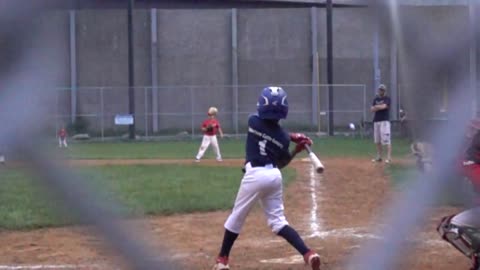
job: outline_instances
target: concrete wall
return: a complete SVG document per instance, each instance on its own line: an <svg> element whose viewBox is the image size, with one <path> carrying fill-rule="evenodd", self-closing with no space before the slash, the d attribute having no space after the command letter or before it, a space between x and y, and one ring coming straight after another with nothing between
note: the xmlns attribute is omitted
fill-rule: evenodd
<svg viewBox="0 0 480 270"><path fill-rule="evenodd" d="M60 85L65 85L69 83L69 63L68 36L68 26L65 22L68 15L64 12L51 12L47 14L40 13L30 17L28 22L18 16L6 17L1 18L0 34L0 95L8 91L16 91L16 87L30 87L35 81L35 88L29 89L41 94L40 98L45 99L45 117L51 116L50 128L54 131L57 122L62 122L62 119L55 119L55 114L65 114L68 118L70 103L70 93L66 92L58 97L58 107L55 98L49 100L51 92L49 91ZM31 102L24 99L24 104L17 110L28 110ZM62 70L58 71L59 65Z"/></svg>
<svg viewBox="0 0 480 270"><path fill-rule="evenodd" d="M159 90L159 130L196 130L209 105L219 107L226 131L231 131L235 125L231 122L233 105L232 88L225 86L232 84L231 10L162 10L157 12L158 42L158 84L164 87ZM312 50L310 9L277 10L261 9L243 9L237 11L238 49L238 84L243 85L260 85L239 88L238 107L240 114L240 126L244 125L247 114L255 111L255 103L262 84L310 84L312 80ZM103 119L99 120L101 94L98 90L80 90L78 98L79 113L92 115L92 125L113 129L113 115L128 112L127 88L128 84L126 14L124 10L82 10L77 12L77 53L78 85L82 87L114 87L103 90ZM399 50L398 83L404 97L416 94L422 97L427 97L433 111L438 102L439 89L446 88L449 92L458 78L458 74L468 74L468 51L464 48L453 52L457 61L442 73L431 74L432 66L418 64L417 55L405 55L419 48L433 48L437 45L461 43L468 28L468 8L460 6L452 7L427 7L403 8L404 19L421 22L409 27L411 37L407 41L407 46ZM367 108L375 94L373 67L373 16L368 9L334 9L334 83L339 84L358 84L367 86ZM134 12L135 26L135 84L140 87L151 85L152 69L150 23L150 11L138 10ZM310 86L288 88L291 113L286 125L311 126L312 92ZM336 87L334 93L335 110L363 110L363 86L353 87ZM136 92L137 127L141 130L152 127L152 94L150 89L139 88ZM326 11L318 8L318 46L320 70L320 83L326 83ZM382 31L379 37L380 46L379 55L382 82L390 87L390 32ZM341 125L362 120L363 113L337 112L334 120ZM58 33L65 36L65 45L68 50L68 17L66 12L55 21L64 28ZM326 110L328 98L326 88L320 88L320 110ZM61 112L68 114L70 106L68 99L62 105ZM202 85L206 87L189 87L189 85ZM365 121L372 117L368 112ZM435 61L425 61L435 66ZM68 78L63 86L69 86ZM412 74L422 74L413 78Z"/></svg>
<svg viewBox="0 0 480 270"><path fill-rule="evenodd" d="M457 91L456 86L462 82L468 83L462 87L468 87L469 73L469 50L468 41L469 37L468 14L468 9L464 7L449 8L451 7L431 7L403 8L401 12L403 18L416 23L413 31L404 31L406 43L400 51L400 67L399 71L400 79L401 96L405 107L420 117L430 118L435 117L442 118L447 116L442 109L448 110L448 100L454 98ZM448 65L445 60L449 60ZM419 98L410 98L415 96Z"/></svg>

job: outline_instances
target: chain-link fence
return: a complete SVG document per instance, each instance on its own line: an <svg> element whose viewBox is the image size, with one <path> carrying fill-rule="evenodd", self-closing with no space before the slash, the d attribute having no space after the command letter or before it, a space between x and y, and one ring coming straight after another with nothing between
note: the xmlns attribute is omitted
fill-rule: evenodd
<svg viewBox="0 0 480 270"><path fill-rule="evenodd" d="M200 129L200 124L207 116L208 107L214 106L219 109L218 117L225 133L236 135L245 133L248 115L256 112L256 104L259 92L265 86L257 85L243 85L235 86L227 85L225 86L182 86L138 87L134 88L135 98L135 112L134 116L137 135L146 137L163 136L178 136L193 137L201 134ZM347 131L349 123L353 123L359 126L367 119L368 103L366 93L366 86L362 84L349 85L281 85L288 92L289 110L288 118L283 123L288 129L309 132L327 132L332 128L337 132ZM56 110L53 114L52 127L57 130L65 126L71 133L87 133L92 137L103 138L125 136L128 132L128 126L115 125L114 116L128 114L128 87L82 87L74 90L66 88L58 89L56 97ZM329 86L333 95L333 107L329 106ZM328 118L333 113L334 125L330 128Z"/></svg>

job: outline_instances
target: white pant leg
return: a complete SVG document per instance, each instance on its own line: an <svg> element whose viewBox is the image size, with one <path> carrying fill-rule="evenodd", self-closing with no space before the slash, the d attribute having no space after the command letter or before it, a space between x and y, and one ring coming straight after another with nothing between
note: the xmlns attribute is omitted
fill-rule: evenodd
<svg viewBox="0 0 480 270"><path fill-rule="evenodd" d="M59 142L59 147L61 148L63 145L62 140L59 136L58 140Z"/></svg>
<svg viewBox="0 0 480 270"><path fill-rule="evenodd" d="M217 137L216 135L212 136L211 137L211 144L214 151L216 155L216 159L219 160L221 160L222 159L220 151L218 142Z"/></svg>
<svg viewBox="0 0 480 270"><path fill-rule="evenodd" d="M381 137L380 122L374 122L374 143L377 144L381 142Z"/></svg>
<svg viewBox="0 0 480 270"><path fill-rule="evenodd" d="M256 168L252 169L250 166L250 169L246 168L247 170L241 182L240 186L235 202L232 212L227 219L224 225L225 228L230 231L239 234L251 209L258 200L260 193L260 189L259 180L255 175L258 170Z"/></svg>
<svg viewBox="0 0 480 270"><path fill-rule="evenodd" d="M201 145L198 152L196 156L196 159L200 159L202 158L204 154L211 142L211 136L204 135L202 141Z"/></svg>
<svg viewBox="0 0 480 270"><path fill-rule="evenodd" d="M391 125L389 121L382 121L380 125L380 130L381 144L384 145L390 145L391 143Z"/></svg>
<svg viewBox="0 0 480 270"><path fill-rule="evenodd" d="M269 226L276 235L284 226L289 224L286 218L284 213L283 192L282 176L278 169L272 169L272 176L274 176L265 193L261 197L260 201Z"/></svg>
<svg viewBox="0 0 480 270"><path fill-rule="evenodd" d="M67 147L68 147L67 140L68 139L64 138L63 141L64 146Z"/></svg>
<svg viewBox="0 0 480 270"><path fill-rule="evenodd" d="M228 230L233 232L239 234L251 209L259 199L260 200L269 225L275 233L288 224L285 218L283 210L283 206L281 174L279 169L271 167L257 167L253 168L248 164L245 166L246 172L242 180L232 212L225 223L224 227Z"/></svg>

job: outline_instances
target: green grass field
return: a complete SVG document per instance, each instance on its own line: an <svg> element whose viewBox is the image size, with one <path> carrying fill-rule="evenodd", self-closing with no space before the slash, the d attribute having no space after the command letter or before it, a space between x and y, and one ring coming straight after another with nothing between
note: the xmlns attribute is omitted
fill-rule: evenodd
<svg viewBox="0 0 480 270"><path fill-rule="evenodd" d="M186 141L136 142L110 142L106 143L96 142L84 142L72 144L65 152L69 158L78 159L148 159L152 158L187 159L193 159L197 152L200 145L200 140L188 140ZM355 157L373 157L375 154L375 147L371 139L355 139L347 137L326 137L324 138L315 138L313 148L319 156L332 157L354 156ZM244 139L226 139L220 141L220 146L223 158L244 158ZM393 141L393 151L392 155L395 157L403 157L409 152L409 143L405 140L398 139ZM206 157L214 157L210 149L206 152Z"/></svg>
<svg viewBox="0 0 480 270"><path fill-rule="evenodd" d="M209 211L227 209L232 207L242 175L240 168L175 165L139 165L135 166L107 166L88 168L80 171L84 178L97 188L106 199L113 198L124 204L123 214L133 216L143 214L152 215ZM72 217L61 213L67 213L66 209L59 208L60 202L53 200L51 194L26 172L21 172L16 169L1 168L0 172L2 176L0 188L0 228L7 229L28 229L69 224L75 222ZM287 185L295 178L295 170L287 168L283 171L284 181Z"/></svg>
<svg viewBox="0 0 480 270"><path fill-rule="evenodd" d="M134 215L144 213L150 215L181 213L227 209L231 207L242 176L240 168L212 167L189 165L168 165L146 166L106 166L81 169L80 173L85 174L87 180L100 188L105 196L119 199L125 206L125 214ZM59 215L62 211L58 207L61 203L45 198L50 196L47 190L30 177L27 172L21 171L17 168L0 167L0 228L11 229L25 229L72 224L73 219L65 215ZM192 141L99 143L72 143L68 149L57 149L73 159L146 159L150 158L173 159L193 159L198 149L200 140ZM328 138L315 139L314 150L322 157L360 157L369 158L374 155L374 146L371 140L344 137ZM221 147L224 158L244 158L244 140L228 139L221 141ZM408 151L407 141L394 140L394 157L404 157ZM283 169L285 181L289 184L295 177L294 169ZM208 151L205 158L213 158L213 153Z"/></svg>

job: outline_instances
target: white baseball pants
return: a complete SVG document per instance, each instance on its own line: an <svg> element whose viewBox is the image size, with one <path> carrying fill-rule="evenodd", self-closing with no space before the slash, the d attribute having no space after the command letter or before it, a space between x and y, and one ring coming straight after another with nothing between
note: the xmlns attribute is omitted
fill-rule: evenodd
<svg viewBox="0 0 480 270"><path fill-rule="evenodd" d="M284 214L283 193L282 175L279 169L275 168L271 165L267 165L264 167L252 167L248 162L245 167L246 171L242 180L232 212L223 226L230 231L239 234L245 222L246 218L250 211L258 200L262 207L268 223L273 232L277 234L284 226L289 225Z"/></svg>
<svg viewBox="0 0 480 270"><path fill-rule="evenodd" d="M67 143L66 138L63 138L63 139L59 137L59 147L61 148L62 146L67 147L68 147Z"/></svg>
<svg viewBox="0 0 480 270"><path fill-rule="evenodd" d="M221 160L222 159L219 147L218 141L216 135L211 136L209 135L204 135L203 138L201 145L198 152L196 156L197 161L198 160L202 158L205 152L208 148L210 144L211 144L214 151L216 155L216 159L219 160Z"/></svg>

